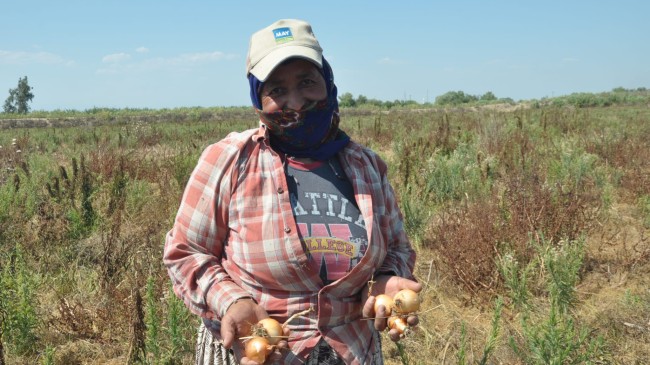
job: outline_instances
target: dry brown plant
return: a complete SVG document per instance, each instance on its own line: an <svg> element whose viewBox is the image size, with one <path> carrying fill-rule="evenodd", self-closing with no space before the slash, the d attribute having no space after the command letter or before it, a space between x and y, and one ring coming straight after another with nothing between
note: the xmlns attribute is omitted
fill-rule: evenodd
<svg viewBox="0 0 650 365"><path fill-rule="evenodd" d="M52 328L59 333L70 338L100 340L102 335L98 330L97 325L97 313L85 308L81 302L76 301L71 303L65 298L60 298L57 310L57 314L50 319L49 323Z"/></svg>

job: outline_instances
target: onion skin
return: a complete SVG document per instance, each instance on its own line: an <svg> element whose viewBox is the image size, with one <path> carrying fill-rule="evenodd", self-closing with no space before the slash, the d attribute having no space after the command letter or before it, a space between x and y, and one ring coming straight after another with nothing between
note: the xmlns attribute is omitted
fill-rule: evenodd
<svg viewBox="0 0 650 365"><path fill-rule="evenodd" d="M265 362L267 357L272 351L273 347L269 343L269 342L265 337L255 336L247 341L245 345L245 355L248 359L253 360L261 364Z"/></svg>
<svg viewBox="0 0 650 365"><path fill-rule="evenodd" d="M264 337L267 339L270 345L277 345L282 338L283 334L283 328L281 324L276 320L272 318L268 317L259 321L256 326L253 330L253 334L257 336Z"/></svg>
<svg viewBox="0 0 650 365"><path fill-rule="evenodd" d="M385 294L380 294L375 297L375 299L374 310L376 315L379 311L379 306L382 305L385 307L387 313L389 314L393 311L394 305L393 298Z"/></svg>
<svg viewBox="0 0 650 365"><path fill-rule="evenodd" d="M413 313L418 311L420 306L420 301L417 293L409 289L403 289L398 292L393 298L394 302L394 307L395 311L401 314L406 314Z"/></svg>

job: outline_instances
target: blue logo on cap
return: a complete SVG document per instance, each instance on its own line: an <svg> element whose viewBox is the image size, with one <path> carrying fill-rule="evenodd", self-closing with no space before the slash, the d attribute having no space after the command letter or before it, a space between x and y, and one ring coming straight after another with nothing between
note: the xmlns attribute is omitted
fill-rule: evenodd
<svg viewBox="0 0 650 365"><path fill-rule="evenodd" d="M294 40L292 33L290 28L286 27L282 27L284 28L278 28L273 30L274 37L277 44L279 44L287 42Z"/></svg>

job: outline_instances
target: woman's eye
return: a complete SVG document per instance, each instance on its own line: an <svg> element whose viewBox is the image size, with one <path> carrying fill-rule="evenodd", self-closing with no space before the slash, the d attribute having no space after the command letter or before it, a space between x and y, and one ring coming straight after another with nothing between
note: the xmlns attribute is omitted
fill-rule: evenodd
<svg viewBox="0 0 650 365"><path fill-rule="evenodd" d="M282 89L278 87L272 89L267 92L267 96L273 96L280 95L282 93Z"/></svg>

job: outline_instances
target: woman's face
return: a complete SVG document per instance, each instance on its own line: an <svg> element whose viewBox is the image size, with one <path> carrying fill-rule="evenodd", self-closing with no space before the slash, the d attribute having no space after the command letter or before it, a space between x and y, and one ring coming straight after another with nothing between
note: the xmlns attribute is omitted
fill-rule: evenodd
<svg viewBox="0 0 650 365"><path fill-rule="evenodd" d="M300 110L307 104L311 102L323 100L327 98L327 91L325 81L318 69L313 63L302 59L293 59L282 64L275 69L264 83L261 93L261 102L263 112L273 112L288 108L296 110Z"/></svg>

